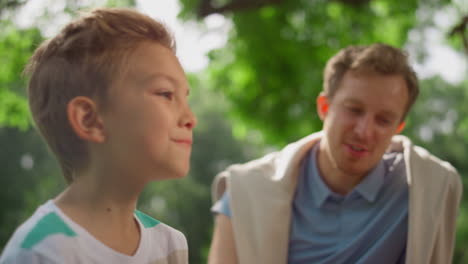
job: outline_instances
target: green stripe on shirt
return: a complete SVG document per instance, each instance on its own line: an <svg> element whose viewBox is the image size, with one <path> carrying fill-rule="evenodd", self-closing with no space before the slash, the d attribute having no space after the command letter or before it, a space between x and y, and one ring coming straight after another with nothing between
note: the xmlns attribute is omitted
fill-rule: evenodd
<svg viewBox="0 0 468 264"><path fill-rule="evenodd" d="M135 214L138 218L145 228L150 228L155 226L159 224L161 222L153 218L148 215L145 214L138 210L135 210Z"/></svg>
<svg viewBox="0 0 468 264"><path fill-rule="evenodd" d="M51 212L40 219L32 229L26 236L21 245L21 248L26 249L30 249L47 237L47 236L55 234L63 234L70 237L76 236L76 233L58 216L55 212Z"/></svg>

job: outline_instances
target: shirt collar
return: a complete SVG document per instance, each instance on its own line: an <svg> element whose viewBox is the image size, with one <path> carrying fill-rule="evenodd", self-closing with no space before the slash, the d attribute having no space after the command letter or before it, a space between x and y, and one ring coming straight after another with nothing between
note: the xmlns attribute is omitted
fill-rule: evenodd
<svg viewBox="0 0 468 264"><path fill-rule="evenodd" d="M330 190L320 175L317 165L317 154L320 142L314 146L308 158L305 168L305 172L312 180L310 181L314 205L318 208L322 206L329 196L334 195L334 192ZM380 160L376 167L357 185L351 193L356 192L369 202L374 202L384 182L385 170L385 165L383 160Z"/></svg>
<svg viewBox="0 0 468 264"><path fill-rule="evenodd" d="M320 142L314 146L308 158L306 169L306 173L311 177L310 185L311 183L310 189L312 190L313 200L314 206L318 208L321 207L328 197L333 192L326 185L323 181L319 173L317 165L317 153L319 148Z"/></svg>
<svg viewBox="0 0 468 264"><path fill-rule="evenodd" d="M355 187L353 191L357 192L369 202L374 202L382 186L384 181L385 171L385 165L383 160L381 159L375 168Z"/></svg>

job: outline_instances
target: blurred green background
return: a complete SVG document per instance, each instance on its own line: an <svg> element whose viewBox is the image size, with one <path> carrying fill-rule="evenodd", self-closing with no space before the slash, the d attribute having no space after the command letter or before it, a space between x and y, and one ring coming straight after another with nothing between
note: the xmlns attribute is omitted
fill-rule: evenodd
<svg viewBox="0 0 468 264"><path fill-rule="evenodd" d="M153 183L146 188L139 201L139 208L158 219L183 231L188 239L190 250L190 263L206 263L213 223L210 207L210 184L215 174L230 164L247 161L321 129L321 123L315 112L315 99L322 87L322 71L327 60L340 49L351 44L387 43L409 50L413 65L424 65L430 62L444 68L456 67L461 73L450 79L435 73L422 73L421 94L409 117L407 126L403 133L439 157L452 163L462 175L465 186L468 169L468 105L466 101L468 93L468 1L464 0L333 0L180 0L179 20L197 25L200 30L204 30L206 18L211 14L222 14L229 25L226 44L209 52L209 66L188 75L192 87L191 104L199 120L195 133L191 170L188 176L182 180ZM60 192L65 185L56 162L33 127L25 97L25 79L20 75L25 63L37 45L48 35L46 27L59 17L63 20L72 19L80 10L98 6L136 6L137 2L130 0L50 0L54 8L42 13L31 26L18 26L17 15L20 10L35 0L0 0L0 187L0 251L18 225L31 215L36 207ZM454 263L468 263L468 197L464 196L458 222ZM454 60L433 60L435 50L430 47L435 35L439 36L445 49L450 50Z"/></svg>

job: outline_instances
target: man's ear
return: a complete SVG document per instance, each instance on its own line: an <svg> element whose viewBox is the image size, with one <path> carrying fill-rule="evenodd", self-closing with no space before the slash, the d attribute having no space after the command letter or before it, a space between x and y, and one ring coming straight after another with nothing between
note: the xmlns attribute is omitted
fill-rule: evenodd
<svg viewBox="0 0 468 264"><path fill-rule="evenodd" d="M91 99L87 97L83 96L79 96L74 98L68 103L67 108L67 113L68 119L73 130L77 135L79 137L84 140L96 143L101 143L105 140L103 123L98 111L96 103Z"/></svg>
<svg viewBox="0 0 468 264"><path fill-rule="evenodd" d="M328 112L329 107L329 103L328 99L324 93L320 93L320 94L317 98L317 102L316 100L317 106L317 111L319 116L322 121L324 120Z"/></svg>
<svg viewBox="0 0 468 264"><path fill-rule="evenodd" d="M396 134L399 134L404 128L406 124L405 121L402 121L399 125L396 131Z"/></svg>

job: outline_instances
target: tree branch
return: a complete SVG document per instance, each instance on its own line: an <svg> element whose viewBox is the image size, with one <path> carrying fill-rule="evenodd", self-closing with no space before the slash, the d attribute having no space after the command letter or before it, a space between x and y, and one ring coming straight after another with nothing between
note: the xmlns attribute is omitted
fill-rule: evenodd
<svg viewBox="0 0 468 264"><path fill-rule="evenodd" d="M455 35L459 35L462 39L464 45L465 51L465 52L468 56L468 37L466 33L466 31L468 27L468 15L467 15L463 17L461 22L457 25L453 27L449 34L449 37L454 37Z"/></svg>
<svg viewBox="0 0 468 264"><path fill-rule="evenodd" d="M356 7L358 7L369 3L372 0L335 0L333 1L339 2L350 5Z"/></svg>
<svg viewBox="0 0 468 264"><path fill-rule="evenodd" d="M286 0L232 0L228 3L224 5L220 6L216 6L213 2L213 0L200 0L199 8L197 14L201 18L205 17L211 14L217 13L221 14L231 12L242 11L244 10L260 8L267 5L274 5L283 3ZM331 1L342 2L342 3L358 7L369 3L372 0L329 0Z"/></svg>
<svg viewBox="0 0 468 264"><path fill-rule="evenodd" d="M217 6L213 4L212 0L200 0L200 3L198 12L198 16L201 18L205 17L211 14L218 13L223 14L223 13L240 11L244 10L260 8L267 5L273 5L282 3L285 0L231 0L231 2L221 6Z"/></svg>
<svg viewBox="0 0 468 264"><path fill-rule="evenodd" d="M8 9L14 9L24 4L27 1L21 0L0 0L0 14L4 11Z"/></svg>

